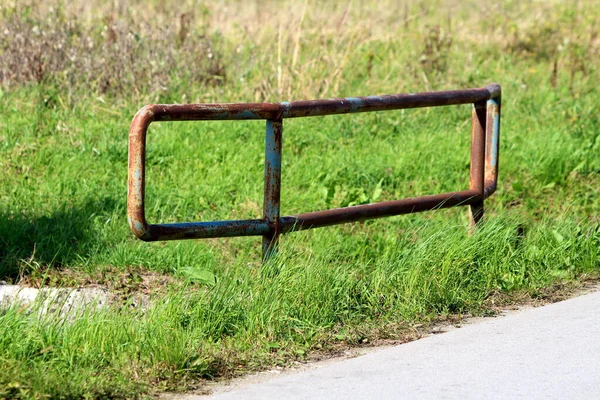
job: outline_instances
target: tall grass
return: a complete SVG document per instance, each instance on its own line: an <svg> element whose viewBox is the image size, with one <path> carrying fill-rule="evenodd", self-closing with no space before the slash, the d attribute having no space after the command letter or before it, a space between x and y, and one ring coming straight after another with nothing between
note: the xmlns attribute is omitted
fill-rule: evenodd
<svg viewBox="0 0 600 400"><path fill-rule="evenodd" d="M486 296L495 291L528 288L534 295L555 279L597 273L599 229L584 231L576 223L542 223L523 237L517 232L518 221L499 219L488 224L475 235L465 235L463 227L414 227L424 238L408 245L397 244L396 251L365 258L363 263L345 259L333 253L316 257L305 254L287 254L258 269L233 264L216 284L197 290L186 289L166 295L147 310L124 308L89 313L69 323L54 314L42 319L15 307L0 317L0 357L6 367L0 373L5 397L25 396L80 397L91 394L95 397L127 397L137 393L185 386L195 379L234 374L299 358L323 346L358 344L379 338L401 337L411 325L453 313L484 313ZM163 384L155 387L150 383L158 380Z"/></svg>

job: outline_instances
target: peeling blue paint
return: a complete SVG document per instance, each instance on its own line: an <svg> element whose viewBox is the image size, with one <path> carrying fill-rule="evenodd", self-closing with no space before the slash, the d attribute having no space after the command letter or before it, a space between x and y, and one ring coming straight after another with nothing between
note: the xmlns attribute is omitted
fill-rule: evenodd
<svg viewBox="0 0 600 400"><path fill-rule="evenodd" d="M145 235L146 231L145 227L143 223L137 220L132 220L129 224L133 223L133 230L137 232L143 232Z"/></svg>
<svg viewBox="0 0 600 400"><path fill-rule="evenodd" d="M280 105L282 106L283 110L282 116L285 118L289 116L290 111L291 107L291 103L289 102L281 102Z"/></svg>
<svg viewBox="0 0 600 400"><path fill-rule="evenodd" d="M141 181L143 176L141 169L138 167L134 169L132 175L133 179L137 181ZM141 162L138 161L138 165L141 165Z"/></svg>
<svg viewBox="0 0 600 400"><path fill-rule="evenodd" d="M264 195L264 208L263 213L265 221L270 224L271 231L267 234L263 235L262 245L263 249L263 259L267 259L276 253L279 233L278 228L280 212L281 165L282 149L282 132L283 128L282 121L277 121L267 120L266 127L265 152Z"/></svg>
<svg viewBox="0 0 600 400"><path fill-rule="evenodd" d="M249 110L245 110L237 114L235 114L236 119L262 119L262 118L253 112Z"/></svg>
<svg viewBox="0 0 600 400"><path fill-rule="evenodd" d="M224 221L200 222L191 222L151 225L159 229L163 229L168 231L172 231L171 235L176 236L182 233L193 235L196 238L211 238L220 237L243 236L253 236L265 234L269 231L269 226L267 222L262 220L228 220ZM162 240L166 240L163 236Z"/></svg>
<svg viewBox="0 0 600 400"><path fill-rule="evenodd" d="M265 199L264 210L266 219L272 221L279 217L279 199L272 199L273 192L279 193L280 189L281 163L281 150L278 142L277 135L281 135L281 132L276 132L273 121L268 120L266 124L265 157ZM268 188L270 193L266 193ZM281 125L281 122L276 123Z"/></svg>
<svg viewBox="0 0 600 400"><path fill-rule="evenodd" d="M351 107L350 112L356 112L364 105L364 101L363 100L359 98L349 97L350 98L345 98L344 101L351 103Z"/></svg>

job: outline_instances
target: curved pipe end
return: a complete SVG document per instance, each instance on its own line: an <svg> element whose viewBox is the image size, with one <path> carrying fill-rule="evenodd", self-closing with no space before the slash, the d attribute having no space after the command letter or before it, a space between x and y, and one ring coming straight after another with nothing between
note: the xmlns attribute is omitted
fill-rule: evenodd
<svg viewBox="0 0 600 400"><path fill-rule="evenodd" d="M495 83L491 83L485 87L489 92L490 94L490 98L495 98L501 96L501 87L499 84Z"/></svg>
<svg viewBox="0 0 600 400"><path fill-rule="evenodd" d="M139 110L134 117L131 124L129 134L129 155L128 178L127 215L129 225L135 236L142 240L147 241L153 240L150 231L150 227L146 221L144 209L145 177L145 140L148 127L155 118L156 105L147 105Z"/></svg>
<svg viewBox="0 0 600 400"><path fill-rule="evenodd" d="M130 228L137 238L146 241L152 241L152 236L150 232L150 227L147 223L144 217L138 218L128 215L128 223Z"/></svg>
<svg viewBox="0 0 600 400"><path fill-rule="evenodd" d="M155 116L157 113L157 105L151 104L143 107L136 113L132 121L130 128L130 135L137 133L141 130L145 133L145 131L151 122L155 121Z"/></svg>

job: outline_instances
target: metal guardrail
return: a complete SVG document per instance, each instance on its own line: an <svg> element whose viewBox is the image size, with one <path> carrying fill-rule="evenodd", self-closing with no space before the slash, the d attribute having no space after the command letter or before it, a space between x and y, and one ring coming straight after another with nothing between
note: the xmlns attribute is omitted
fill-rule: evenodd
<svg viewBox="0 0 600 400"><path fill-rule="evenodd" d="M469 205L471 225L475 225L482 217L484 200L496 191L497 184L501 103L501 87L497 84L491 84L483 88L420 93L275 103L240 103L172 105L148 105L139 110L133 119L129 134L129 170L127 212L130 227L137 237L145 241L157 241L240 236L262 236L263 259L269 258L276 250L280 234L289 232L357 221L464 205ZM473 103L470 173L470 189L454 192L368 204L280 217L281 168L283 119L352 113L454 105ZM159 121L224 120L251 120L266 119L264 206L262 219L160 224L148 224L145 217L145 166L147 129L152 122Z"/></svg>

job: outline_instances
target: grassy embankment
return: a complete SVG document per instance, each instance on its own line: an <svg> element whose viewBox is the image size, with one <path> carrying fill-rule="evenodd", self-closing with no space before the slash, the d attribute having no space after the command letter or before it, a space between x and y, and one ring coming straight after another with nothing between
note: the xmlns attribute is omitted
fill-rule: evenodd
<svg viewBox="0 0 600 400"><path fill-rule="evenodd" d="M126 305L127 296L145 289L158 299L148 311L119 306L65 323L52 316L41 318L15 307L0 317L0 397L131 397L163 390L197 387L199 379L231 375L309 357L314 353L385 338L403 337L410 327L453 315L489 313L494 298L520 293L538 298L554 285L597 277L599 269L600 99L597 89L600 62L598 8L591 2L488 5L416 1L405 4L389 1L345 5L285 2L259 7L259 2L186 3L177 9L162 3L108 7L81 1L49 9L21 5L0 8L0 279L50 285L102 284L118 291ZM486 222L473 236L467 233L466 208L411 215L285 235L280 258L264 266L259 266L259 237L147 244L134 239L127 227L125 212L128 125L134 113L146 103L272 101L478 87L494 81L504 89L499 191L486 203ZM463 189L468 183L470 107L463 106L284 121L282 213L287 214ZM149 134L148 171L148 217L150 221L206 220L260 217L262 200L264 122L154 123Z"/></svg>

